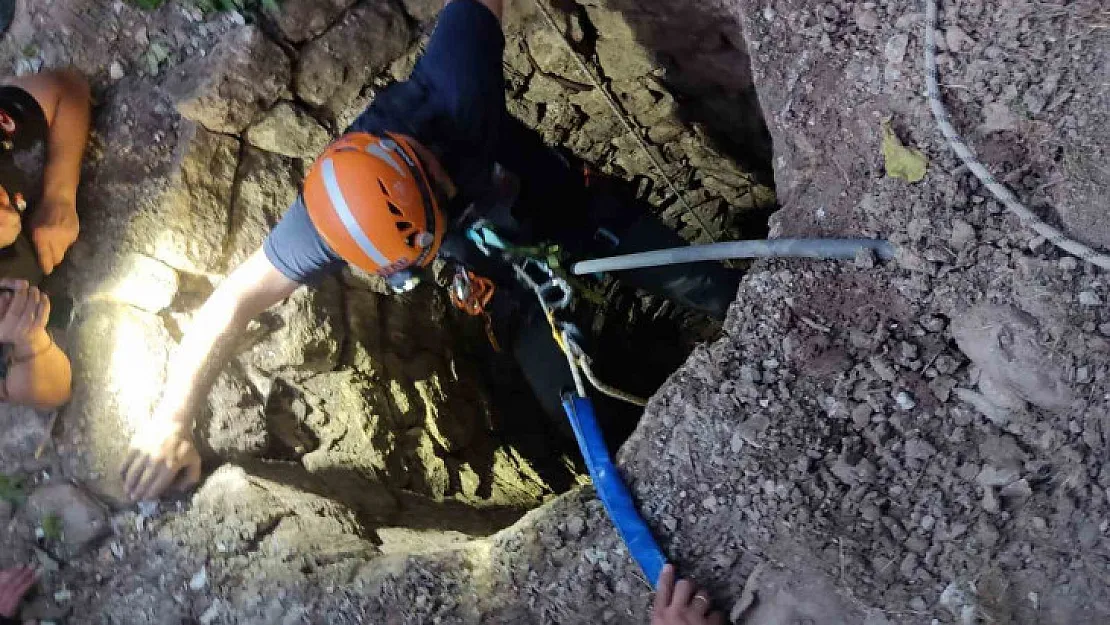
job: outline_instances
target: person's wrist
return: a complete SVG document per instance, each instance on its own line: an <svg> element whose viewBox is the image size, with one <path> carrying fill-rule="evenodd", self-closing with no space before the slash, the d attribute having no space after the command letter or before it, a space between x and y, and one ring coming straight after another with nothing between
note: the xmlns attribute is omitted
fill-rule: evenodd
<svg viewBox="0 0 1110 625"><path fill-rule="evenodd" d="M40 329L33 332L21 339L13 341L13 347L12 358L17 361L32 358L50 349L53 345L53 339L45 329Z"/></svg>
<svg viewBox="0 0 1110 625"><path fill-rule="evenodd" d="M69 209L76 210L76 188L69 188L68 185L56 185L52 191L44 192L40 204L44 206L48 206L55 209Z"/></svg>
<svg viewBox="0 0 1110 625"><path fill-rule="evenodd" d="M76 201L76 197L66 192L44 195L36 212L40 211L55 218L66 216L75 218L77 214Z"/></svg>

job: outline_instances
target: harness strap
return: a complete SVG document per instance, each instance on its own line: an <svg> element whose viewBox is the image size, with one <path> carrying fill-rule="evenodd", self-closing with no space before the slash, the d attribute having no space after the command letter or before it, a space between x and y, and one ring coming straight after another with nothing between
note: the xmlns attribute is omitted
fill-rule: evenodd
<svg viewBox="0 0 1110 625"><path fill-rule="evenodd" d="M480 316L484 318L487 336L494 350L500 352L501 348L493 330L492 318L487 309L496 290L494 283L489 279L478 275L471 271L458 268L449 293L452 304L467 314L473 316Z"/></svg>

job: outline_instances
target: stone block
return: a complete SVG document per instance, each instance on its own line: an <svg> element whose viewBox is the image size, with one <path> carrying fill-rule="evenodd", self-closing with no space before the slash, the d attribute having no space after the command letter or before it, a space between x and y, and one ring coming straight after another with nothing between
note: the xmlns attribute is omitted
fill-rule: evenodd
<svg viewBox="0 0 1110 625"><path fill-rule="evenodd" d="M58 539L70 556L78 553L93 541L107 533L110 529L106 511L102 505L81 489L71 483L49 483L40 487L27 500L26 513L32 523L41 527L44 523L48 525L56 522L60 531Z"/></svg>
<svg viewBox="0 0 1110 625"><path fill-rule="evenodd" d="M331 135L321 124L299 106L289 102L281 102L263 114L258 121L247 130L245 137L250 144L259 149L294 158L315 158L331 140Z"/></svg>
<svg viewBox="0 0 1110 625"><path fill-rule="evenodd" d="M279 3L263 3L263 12L279 30L284 38L293 43L300 43L318 36L325 32L342 14L354 4L356 0L283 0Z"/></svg>
<svg viewBox="0 0 1110 625"><path fill-rule="evenodd" d="M161 191L146 199L144 208L133 219L125 234L144 253L178 270L198 274L222 273L224 266L222 253L227 237L233 188L240 142L233 138L209 132L195 124L184 124L180 130L173 168Z"/></svg>
<svg viewBox="0 0 1110 625"><path fill-rule="evenodd" d="M382 72L407 49L412 39L412 33L403 15L390 3L371 2L362 4L347 13L342 20L324 35L308 44L302 52L299 70L295 79L296 93L311 105L324 107L335 113L343 109L354 100L372 77Z"/></svg>
<svg viewBox="0 0 1110 625"><path fill-rule="evenodd" d="M87 268L86 280L74 284L73 296L78 301L106 301L130 305L150 313L158 313L169 307L178 293L179 281L177 272L165 263L144 254L130 253L115 257L105 256L95 259L102 262Z"/></svg>
<svg viewBox="0 0 1110 625"><path fill-rule="evenodd" d="M173 342L159 317L125 304L93 301L78 308L76 317L70 328L72 347L69 352L73 365L73 396L63 416L64 422L76 425L80 431L92 474L97 477L92 483L97 492L120 501L124 500L118 471L120 463L127 453L130 438L139 426L149 420L164 386L166 366Z"/></svg>
<svg viewBox="0 0 1110 625"><path fill-rule="evenodd" d="M334 279L326 279L314 288L301 288L283 302L272 308L261 321L270 331L263 339L249 348L243 356L246 363L262 371L273 373L283 372L320 373L333 370L338 363L340 347L346 338L347 331L342 305L342 296L338 282Z"/></svg>
<svg viewBox="0 0 1110 625"><path fill-rule="evenodd" d="M185 63L169 77L163 87L173 99L179 112L187 118L201 124L210 131L237 135L245 130L259 113L273 105L289 86L292 73L290 60L280 46L268 39L257 27L249 26L230 33L206 55Z"/></svg>
<svg viewBox="0 0 1110 625"><path fill-rule="evenodd" d="M297 197L300 174L292 160L280 155L248 148L244 151L239 167L237 184L231 212L227 243L227 266L229 270L239 265L260 248L265 238Z"/></svg>

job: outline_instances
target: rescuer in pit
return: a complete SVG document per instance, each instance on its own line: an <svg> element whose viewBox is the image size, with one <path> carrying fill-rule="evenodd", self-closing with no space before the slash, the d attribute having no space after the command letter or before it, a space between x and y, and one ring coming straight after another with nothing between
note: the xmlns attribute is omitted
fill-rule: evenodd
<svg viewBox="0 0 1110 625"><path fill-rule="evenodd" d="M319 157L306 177L301 194L258 250L227 277L200 309L172 359L167 384L151 424L136 434L121 470L125 490L133 500L156 498L168 490L190 488L201 476L201 460L193 441L193 420L248 322L301 287L348 266L386 278L397 291L407 289L438 254L458 266L462 287L482 290L493 284L493 298L485 303L499 344L515 356L540 402L553 419L563 420L559 393L573 386L567 361L554 340L534 294L517 283L511 265L484 255L465 233L479 219L516 246L556 241L570 255L608 255L684 245L681 239L650 214L624 182L586 173L584 166L544 145L540 136L510 116L506 109L502 69L504 38L501 28L502 0L451 0L444 8L424 53L408 80L384 89L348 130ZM740 275L714 263L633 271L621 274L623 280L722 319L735 294Z"/></svg>

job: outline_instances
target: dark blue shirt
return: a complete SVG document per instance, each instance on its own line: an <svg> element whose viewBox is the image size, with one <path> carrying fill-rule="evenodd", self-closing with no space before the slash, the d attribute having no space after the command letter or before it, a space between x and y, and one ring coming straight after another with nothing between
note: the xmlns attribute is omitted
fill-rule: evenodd
<svg viewBox="0 0 1110 625"><path fill-rule="evenodd" d="M500 149L500 143L507 125L509 135L519 134L514 121L510 121L505 106L502 64L504 38L498 18L487 8L475 0L454 0L444 8L423 56L416 65L409 79L383 90L348 130L374 133L395 132L412 136L434 153L459 190L458 202L468 202L482 195L490 183L492 167L499 154L507 158L520 148ZM263 247L268 260L289 279L302 283L311 283L344 267L344 261L330 249L314 228L302 200L298 198L266 239ZM536 138L536 146L542 150L542 143Z"/></svg>

